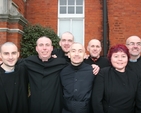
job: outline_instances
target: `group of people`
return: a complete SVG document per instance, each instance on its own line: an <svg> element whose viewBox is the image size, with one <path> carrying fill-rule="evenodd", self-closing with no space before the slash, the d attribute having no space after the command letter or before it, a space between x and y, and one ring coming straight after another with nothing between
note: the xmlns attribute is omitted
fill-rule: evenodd
<svg viewBox="0 0 141 113"><path fill-rule="evenodd" d="M74 37L72 33L66 32L62 34L59 44L61 48L59 49L53 49L52 42L49 37L43 36L38 38L36 42L36 50L39 55L33 55L23 59L19 59L19 54L17 46L11 42L7 42L1 45L0 50L0 58L2 59L2 63L0 69L0 113L141 113L141 83L140 79L141 77L140 73L141 58L140 54L141 52L141 39L137 36L132 36L127 39L126 45L120 44L110 47L107 58L100 56L102 50L102 46L99 40L95 39L90 40L87 47L87 52L88 50L90 56L86 55L86 51L83 45L74 41ZM30 94L28 97L28 91L30 86Z"/></svg>

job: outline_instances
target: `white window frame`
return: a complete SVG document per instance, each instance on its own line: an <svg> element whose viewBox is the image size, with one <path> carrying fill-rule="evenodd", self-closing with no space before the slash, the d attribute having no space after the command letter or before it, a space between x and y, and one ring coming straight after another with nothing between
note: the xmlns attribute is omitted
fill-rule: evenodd
<svg viewBox="0 0 141 113"><path fill-rule="evenodd" d="M85 17L84 19L85 14L84 16L85 3L84 5L85 1L86 0L83 0L83 14L60 14L60 0L58 0L58 29L57 33L58 31L58 36L62 35L60 33L59 35L59 30L60 32L59 27L60 23L59 22L60 19L70 19L71 22L69 23L72 24L72 20L75 19L82 19L83 21L83 36L82 38L83 42L83 46L85 42L85 37L84 39L85 36L84 35L85 21L84 23ZM69 29L71 29L70 33L72 30L72 28ZM71 26L71 25L70 24L70 26Z"/></svg>

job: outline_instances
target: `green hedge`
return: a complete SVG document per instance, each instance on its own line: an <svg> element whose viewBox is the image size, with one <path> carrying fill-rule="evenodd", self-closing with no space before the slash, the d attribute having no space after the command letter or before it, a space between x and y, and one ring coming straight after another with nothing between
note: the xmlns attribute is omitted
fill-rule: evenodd
<svg viewBox="0 0 141 113"><path fill-rule="evenodd" d="M47 36L48 37L52 40L53 44L54 49L55 48L59 48L59 42L60 38L57 35L51 28L47 27L43 27L39 25L27 25L29 26L25 26L23 29L24 34L23 35L21 41L21 48L20 53L21 51L21 57L23 58L28 57L28 56L37 54L36 50L35 49L36 45L36 41L39 37L43 36Z"/></svg>

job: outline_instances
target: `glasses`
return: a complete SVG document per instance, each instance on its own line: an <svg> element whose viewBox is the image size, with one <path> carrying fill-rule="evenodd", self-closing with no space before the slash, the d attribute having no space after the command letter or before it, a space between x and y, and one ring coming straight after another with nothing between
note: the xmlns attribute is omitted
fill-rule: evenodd
<svg viewBox="0 0 141 113"><path fill-rule="evenodd" d="M133 43L135 42L131 42L128 44L126 45L132 46L136 46L134 45L138 46L141 46L141 42Z"/></svg>

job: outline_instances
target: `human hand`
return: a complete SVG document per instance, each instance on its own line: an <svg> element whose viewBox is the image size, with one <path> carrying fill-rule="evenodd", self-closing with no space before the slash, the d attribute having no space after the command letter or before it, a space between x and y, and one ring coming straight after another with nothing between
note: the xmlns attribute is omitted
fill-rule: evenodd
<svg viewBox="0 0 141 113"><path fill-rule="evenodd" d="M51 56L54 58L58 58L57 57L55 54Z"/></svg>
<svg viewBox="0 0 141 113"><path fill-rule="evenodd" d="M100 69L100 67L98 65L94 64L91 65L93 69L93 74L96 75L97 75Z"/></svg>

